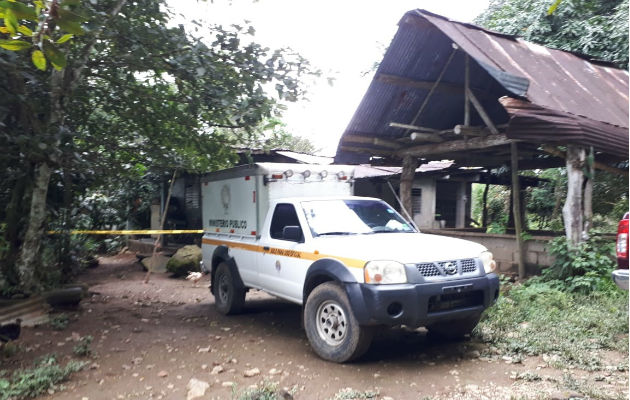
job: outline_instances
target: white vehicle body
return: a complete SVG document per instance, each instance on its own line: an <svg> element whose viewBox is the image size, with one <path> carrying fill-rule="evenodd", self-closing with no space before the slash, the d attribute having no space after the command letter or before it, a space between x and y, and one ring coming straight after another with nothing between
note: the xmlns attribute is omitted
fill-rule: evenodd
<svg viewBox="0 0 630 400"><path fill-rule="evenodd" d="M352 166L327 166L261 163L208 175L202 182L202 209L205 231L202 242L203 270L212 274L212 288L218 307L227 315L241 307L248 289L260 289L276 296L305 306L305 314L319 314L318 318L304 318L307 334L317 353L324 358L335 361L347 361L365 350L361 345L347 350L348 343L361 342L358 336L353 340L344 340L353 333L366 339L361 326L385 325L432 326L438 331L447 321L464 321L468 332L474 326L482 311L496 300L498 293L498 278L487 268L494 262L484 246L464 240L419 233L386 203L377 199L352 196ZM220 275L215 284L217 269Z"/></svg>

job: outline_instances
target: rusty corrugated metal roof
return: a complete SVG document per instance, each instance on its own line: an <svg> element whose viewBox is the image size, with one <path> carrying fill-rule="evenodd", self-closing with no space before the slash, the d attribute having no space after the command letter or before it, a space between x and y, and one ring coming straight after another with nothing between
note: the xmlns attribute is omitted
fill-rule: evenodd
<svg viewBox="0 0 630 400"><path fill-rule="evenodd" d="M515 91L515 95L521 95L531 102L544 107L586 117L618 126L628 127L628 71L597 64L569 52L549 48L520 39L496 34L469 24L461 24L422 10L416 10L406 14L404 18L424 18L449 37L492 75L492 69L497 70L511 78L506 79L497 78L508 89L512 86L510 80L516 78L525 79L529 84L525 92Z"/></svg>
<svg viewBox="0 0 630 400"><path fill-rule="evenodd" d="M411 131L391 126L391 122L416 125L439 130L452 129L455 125L464 123L464 81L466 56L470 57L470 86L494 124L516 129L508 137L526 140L563 142L555 139L572 137L571 143L595 145L596 149L616 155L628 154L628 72L603 63L587 60L585 56L548 48L507 35L492 32L470 24L455 22L423 10L414 10L405 14L399 24L399 28L382 61L369 88L342 137L335 162L365 162L370 154L386 154L388 149L378 145L378 141L357 141L358 137L397 140L403 144ZM516 115L514 108L506 108L497 99L505 97L524 101L540 107L537 112L541 112L537 130L546 134L540 136L532 135L533 129L525 136L523 113ZM428 96L434 83L441 76L441 81L419 117L418 111ZM479 115L473 111L471 125L484 125ZM564 117L557 119L541 118L548 112L558 113ZM582 126L587 121L598 122L586 129ZM530 108L528 117L536 118L534 110ZM565 123L560 129L555 123ZM553 138L554 131L558 131L558 137Z"/></svg>

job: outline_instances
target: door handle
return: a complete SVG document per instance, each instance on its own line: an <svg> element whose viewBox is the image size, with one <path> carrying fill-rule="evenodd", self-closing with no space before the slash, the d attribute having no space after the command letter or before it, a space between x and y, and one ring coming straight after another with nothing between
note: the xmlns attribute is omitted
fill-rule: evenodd
<svg viewBox="0 0 630 400"><path fill-rule="evenodd" d="M263 250L265 251L269 251L270 249L270 247L268 246L263 246Z"/></svg>

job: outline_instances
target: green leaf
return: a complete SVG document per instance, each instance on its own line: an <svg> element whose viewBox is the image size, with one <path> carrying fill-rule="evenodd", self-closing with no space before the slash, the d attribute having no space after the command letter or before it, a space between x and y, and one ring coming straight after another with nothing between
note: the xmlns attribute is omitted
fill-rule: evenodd
<svg viewBox="0 0 630 400"><path fill-rule="evenodd" d="M60 28L67 32L71 34L77 35L81 35L85 33L79 22L75 22L63 20L58 20L57 23Z"/></svg>
<svg viewBox="0 0 630 400"><path fill-rule="evenodd" d="M59 23L60 21L75 22L79 23L87 21L87 18L72 11L65 9L60 8L59 10L58 8L58 15L57 22Z"/></svg>
<svg viewBox="0 0 630 400"><path fill-rule="evenodd" d="M33 31L24 25L20 25L18 28L18 32L19 32L26 36L31 37L33 36Z"/></svg>
<svg viewBox="0 0 630 400"><path fill-rule="evenodd" d="M61 38L56 41L57 44L62 44L68 41L74 37L74 35L72 34L66 34L61 37Z"/></svg>
<svg viewBox="0 0 630 400"><path fill-rule="evenodd" d="M31 7L19 2L5 0L0 2L0 8L6 9L5 13L10 10L16 17L20 19L24 19L33 21L37 21L37 14L35 8Z"/></svg>
<svg viewBox="0 0 630 400"><path fill-rule="evenodd" d="M12 35L16 35L19 25L16 15L9 9L8 8L5 12L4 22L7 29L9 30Z"/></svg>
<svg viewBox="0 0 630 400"><path fill-rule="evenodd" d="M0 47L1 47L7 50L16 51L27 49L31 47L31 43L25 41L19 40L0 40Z"/></svg>
<svg viewBox="0 0 630 400"><path fill-rule="evenodd" d="M549 8L547 12L547 15L552 15L556 10L560 4L562 0L555 0L555 1Z"/></svg>
<svg viewBox="0 0 630 400"><path fill-rule="evenodd" d="M47 62L45 57L41 50L34 50L32 54L32 61L35 66L40 70L45 71L47 66Z"/></svg>
<svg viewBox="0 0 630 400"><path fill-rule="evenodd" d="M64 68L67 64L65 54L55 47L52 43L48 42L44 42L43 47L44 53L55 69L60 70Z"/></svg>

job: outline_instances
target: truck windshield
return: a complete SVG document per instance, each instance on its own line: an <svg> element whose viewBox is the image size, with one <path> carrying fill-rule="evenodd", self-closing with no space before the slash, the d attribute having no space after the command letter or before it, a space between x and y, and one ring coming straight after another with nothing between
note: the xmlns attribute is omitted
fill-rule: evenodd
<svg viewBox="0 0 630 400"><path fill-rule="evenodd" d="M302 202L301 204L313 236L367 234L395 232L416 232L397 212L384 202L373 200L315 200Z"/></svg>

